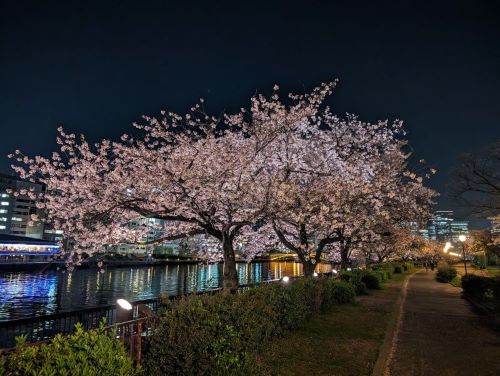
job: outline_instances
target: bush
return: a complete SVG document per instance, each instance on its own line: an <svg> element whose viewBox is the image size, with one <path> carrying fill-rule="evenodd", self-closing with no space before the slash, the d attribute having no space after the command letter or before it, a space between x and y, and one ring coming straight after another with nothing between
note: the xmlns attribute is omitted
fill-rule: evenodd
<svg viewBox="0 0 500 376"><path fill-rule="evenodd" d="M368 289L381 289L381 277L376 273L372 271L366 270L362 272L361 281L365 284Z"/></svg>
<svg viewBox="0 0 500 376"><path fill-rule="evenodd" d="M447 283L452 281L457 275L457 272L455 268L446 264L442 264L444 265L439 266L437 271L436 278L439 282Z"/></svg>
<svg viewBox="0 0 500 376"><path fill-rule="evenodd" d="M499 305L500 301L500 278L496 277L497 278L479 276L474 274L469 274L462 277L462 286L464 294L469 297L480 302L491 302L495 301L497 306Z"/></svg>
<svg viewBox="0 0 500 376"><path fill-rule="evenodd" d="M351 283L354 287L356 295L364 295L368 294L368 289L380 289L382 279L378 276L376 272L369 270L365 270L357 269L352 271L345 271L341 272L340 276L341 280Z"/></svg>
<svg viewBox="0 0 500 376"><path fill-rule="evenodd" d="M403 267L401 265L397 264L398 265L394 265L394 270L392 271L396 274L400 274L403 273Z"/></svg>
<svg viewBox="0 0 500 376"><path fill-rule="evenodd" d="M233 375L251 374L253 364L249 362L251 352L257 351L271 339L282 335L285 331L299 327L313 314L327 309L336 304L353 302L355 294L354 286L350 283L324 278L304 278L294 281L288 286L276 284L254 288L240 294L230 295L192 296L181 299L172 309L166 312L155 329L144 357L143 366L146 374Z"/></svg>
<svg viewBox="0 0 500 376"><path fill-rule="evenodd" d="M58 334L49 344L33 345L28 345L24 336L18 336L15 350L4 358L0 367L6 375L108 375L138 375L138 370L134 367L132 359L129 357L120 341L103 334L102 328L94 330L85 331L81 325L77 323L75 333L65 336Z"/></svg>

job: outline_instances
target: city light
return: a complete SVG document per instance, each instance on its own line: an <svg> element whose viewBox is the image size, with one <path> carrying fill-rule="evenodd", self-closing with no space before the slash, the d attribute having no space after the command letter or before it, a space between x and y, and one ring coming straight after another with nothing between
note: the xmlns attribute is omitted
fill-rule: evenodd
<svg viewBox="0 0 500 376"><path fill-rule="evenodd" d="M459 239L461 242L465 242L466 240L466 235L462 235L464 234L460 235L459 234Z"/></svg>
<svg viewBox="0 0 500 376"><path fill-rule="evenodd" d="M453 248L453 247L450 242L446 242L444 249L443 248L444 253L448 253L449 249L452 248Z"/></svg>

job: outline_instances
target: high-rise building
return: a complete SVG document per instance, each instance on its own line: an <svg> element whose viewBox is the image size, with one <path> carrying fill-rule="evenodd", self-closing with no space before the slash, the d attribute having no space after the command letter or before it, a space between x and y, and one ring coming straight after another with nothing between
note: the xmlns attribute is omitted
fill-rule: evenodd
<svg viewBox="0 0 500 376"><path fill-rule="evenodd" d="M500 215L499 215L492 217L488 218L491 224L490 229L492 238L495 243L500 243Z"/></svg>
<svg viewBox="0 0 500 376"><path fill-rule="evenodd" d="M455 220L453 211L436 211L433 219L429 223L427 229L421 230L421 234L427 239L445 242L447 241L454 242L458 241L458 237L463 234L468 235L468 221L459 221Z"/></svg>
<svg viewBox="0 0 500 376"><path fill-rule="evenodd" d="M28 196L27 192L31 191L37 194L41 193L43 189L43 185L26 181L16 177L4 174L0 174L0 234L21 236L42 239L44 234L43 231L44 227L42 222L36 222L30 226L32 213L41 216L41 211L36 206L36 202Z"/></svg>

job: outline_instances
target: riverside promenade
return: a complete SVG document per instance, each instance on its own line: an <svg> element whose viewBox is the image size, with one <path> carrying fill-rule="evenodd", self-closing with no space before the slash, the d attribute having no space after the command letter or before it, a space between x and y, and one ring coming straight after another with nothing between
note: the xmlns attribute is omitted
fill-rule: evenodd
<svg viewBox="0 0 500 376"><path fill-rule="evenodd" d="M500 333L496 332L482 322L482 318L473 312L468 302L461 297L461 288L454 287L449 284L435 282L435 273L429 270L416 273L410 279L407 286L406 295L402 303L402 309L396 331L395 338L386 374L394 376L419 375L472 375L476 376L485 375L500 375Z"/></svg>

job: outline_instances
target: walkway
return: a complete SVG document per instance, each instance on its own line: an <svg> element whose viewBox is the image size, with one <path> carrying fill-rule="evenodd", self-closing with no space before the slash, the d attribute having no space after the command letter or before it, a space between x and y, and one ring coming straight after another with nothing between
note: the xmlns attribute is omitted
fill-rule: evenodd
<svg viewBox="0 0 500 376"><path fill-rule="evenodd" d="M407 287L407 295L403 305L402 318L396 340L392 358L389 367L390 376L418 375L475 375L500 375L500 335L482 324L480 319L471 309L468 302L461 298L461 289L435 281L435 272L430 272L421 271L412 276Z"/></svg>

